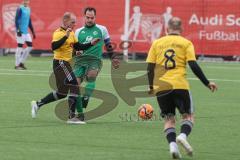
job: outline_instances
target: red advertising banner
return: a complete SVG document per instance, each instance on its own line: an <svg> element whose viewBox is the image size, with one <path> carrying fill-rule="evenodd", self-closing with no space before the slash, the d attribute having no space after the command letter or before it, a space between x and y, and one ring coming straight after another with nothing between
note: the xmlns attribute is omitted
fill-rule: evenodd
<svg viewBox="0 0 240 160"><path fill-rule="evenodd" d="M78 19L76 28L80 27L84 25L83 18L83 9L87 6L94 6L97 10L97 23L107 27L111 36L112 41L117 44L117 50L121 51L120 42L127 39L134 44L129 48L129 52L138 52L147 53L152 42L156 39L166 35L167 23L171 17L176 16L182 19L184 28L183 35L194 43L197 54L214 55L225 55L223 56L240 55L238 48L240 44L240 8L240 0L183 0L179 1L173 0L130 0L130 5L128 30L124 32L125 6L125 0L38 0L31 0L30 5L32 14L31 15L37 38L33 42L35 49L50 49L52 33L55 29L61 25L61 18L64 12L70 11L76 14ZM22 1L20 0L1 0L0 5L1 10L0 31L0 48L12 48L16 47L15 23L14 21L16 9Z"/></svg>

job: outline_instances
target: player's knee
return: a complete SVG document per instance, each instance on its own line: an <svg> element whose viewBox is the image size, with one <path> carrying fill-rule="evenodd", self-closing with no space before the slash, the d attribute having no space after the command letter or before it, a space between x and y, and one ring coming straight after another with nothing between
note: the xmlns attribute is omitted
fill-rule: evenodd
<svg viewBox="0 0 240 160"><path fill-rule="evenodd" d="M92 70L88 71L88 72L86 77L89 78L95 78L95 80L98 74L98 70Z"/></svg>
<svg viewBox="0 0 240 160"><path fill-rule="evenodd" d="M176 119L175 121L175 116L173 115L168 115L164 116L165 125L166 124L171 125L175 125Z"/></svg>
<svg viewBox="0 0 240 160"><path fill-rule="evenodd" d="M96 80L96 76L87 76L86 78L87 82L95 82Z"/></svg>
<svg viewBox="0 0 240 160"><path fill-rule="evenodd" d="M17 46L21 48L23 47L23 44L18 43Z"/></svg>
<svg viewBox="0 0 240 160"><path fill-rule="evenodd" d="M194 123L194 118L193 114L189 114L185 113L187 114L182 114L182 120L185 121L192 121L190 122Z"/></svg>

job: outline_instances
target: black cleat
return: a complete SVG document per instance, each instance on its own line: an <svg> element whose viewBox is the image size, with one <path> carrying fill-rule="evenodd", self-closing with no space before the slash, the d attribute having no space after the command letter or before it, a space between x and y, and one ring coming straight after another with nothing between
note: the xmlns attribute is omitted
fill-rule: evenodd
<svg viewBox="0 0 240 160"><path fill-rule="evenodd" d="M84 121L85 119L84 113L78 113L76 117L81 121Z"/></svg>
<svg viewBox="0 0 240 160"><path fill-rule="evenodd" d="M26 70L27 69L23 63L20 63L19 66L20 67L24 70Z"/></svg>
<svg viewBox="0 0 240 160"><path fill-rule="evenodd" d="M19 70L25 70L23 68L19 66L15 66L14 69Z"/></svg>

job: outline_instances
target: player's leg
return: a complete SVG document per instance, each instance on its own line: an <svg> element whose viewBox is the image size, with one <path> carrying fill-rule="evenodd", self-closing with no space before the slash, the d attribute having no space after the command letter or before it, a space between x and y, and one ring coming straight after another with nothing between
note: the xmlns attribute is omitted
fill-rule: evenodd
<svg viewBox="0 0 240 160"><path fill-rule="evenodd" d="M134 28L134 35L133 40L136 40L139 32L140 24L137 24Z"/></svg>
<svg viewBox="0 0 240 160"><path fill-rule="evenodd" d="M82 99L83 108L87 108L88 103L91 96L94 90L96 85L95 82L96 84L96 79L98 74L98 70L94 69L95 70L88 70L86 77L87 83L85 87L85 91L83 96Z"/></svg>
<svg viewBox="0 0 240 160"><path fill-rule="evenodd" d="M193 150L191 146L187 140L187 138L190 134L192 130L194 121L193 110L193 105L191 95L188 90L176 90L175 95L176 93L175 98L176 96L175 102L178 107L180 114L181 112L182 117L181 126L181 130L179 136L177 136L177 141L185 150L188 155L191 156L193 155Z"/></svg>
<svg viewBox="0 0 240 160"><path fill-rule="evenodd" d="M55 91L54 91L52 92L51 92L41 99L37 101L33 101L31 102L32 112L32 118L36 118L38 110L44 105L58 100L61 99L65 98L67 96L66 94L64 95L59 93Z"/></svg>
<svg viewBox="0 0 240 160"><path fill-rule="evenodd" d="M22 36L23 35L19 36L16 37L17 41L17 46L15 56L15 69L24 69L19 66L20 64L21 55L23 51L23 49L24 41Z"/></svg>
<svg viewBox="0 0 240 160"><path fill-rule="evenodd" d="M44 105L66 97L68 93L68 87L65 82L66 76L65 72L64 71L60 65L59 61L57 60L53 60L53 68L56 82L57 90L52 92L48 94L44 97L41 99L37 101L33 101L31 102L32 110L32 118L35 118L37 114L37 111Z"/></svg>
<svg viewBox="0 0 240 160"><path fill-rule="evenodd" d="M187 154L187 155L192 156L193 156L193 149L189 142L188 142L187 138L190 134L193 126L193 115L189 114L186 114L182 116L183 118L181 124L181 129L180 133L181 132L177 137L177 143L179 143L185 150Z"/></svg>
<svg viewBox="0 0 240 160"><path fill-rule="evenodd" d="M84 66L75 66L74 69L74 74L77 78L78 86L81 88L82 83L86 73L86 67ZM82 101L81 92L79 92L79 96L76 108L78 113L80 117L83 115L83 110Z"/></svg>
<svg viewBox="0 0 240 160"><path fill-rule="evenodd" d="M135 25L133 24L132 23L127 34L127 38L129 38L133 32L134 31Z"/></svg>
<svg viewBox="0 0 240 160"><path fill-rule="evenodd" d="M82 102L83 108L87 108L88 103L91 96L96 86L96 81L98 74L100 71L102 67L102 61L100 60L96 60L92 61L88 67L87 73L86 76L87 83L85 87L84 97L83 95Z"/></svg>
<svg viewBox="0 0 240 160"><path fill-rule="evenodd" d="M161 92L157 93L157 100L160 107L161 113L161 115L164 119L164 132L166 136L166 138L169 144L169 147L170 153L173 159L180 159L181 157L178 147L176 143L176 138L175 119L175 105L174 105L171 92L167 91L168 92Z"/></svg>
<svg viewBox="0 0 240 160"><path fill-rule="evenodd" d="M85 92L82 100L83 102L83 108L87 108L88 103L89 99L90 98L92 94L94 89L95 89L96 85L96 81L90 82L88 81L85 87Z"/></svg>
<svg viewBox="0 0 240 160"><path fill-rule="evenodd" d="M27 45L27 46L23 51L23 53L20 60L20 66L25 69L26 69L25 64L25 62L28 56L32 49L32 39L29 33L28 34L24 34L22 35L25 40L25 41Z"/></svg>
<svg viewBox="0 0 240 160"><path fill-rule="evenodd" d="M76 106L78 114L79 113L83 113L82 100L81 96L81 92L79 92L79 97L77 102L77 106ZM82 79L83 78L77 77L77 78L78 85L81 89Z"/></svg>
<svg viewBox="0 0 240 160"><path fill-rule="evenodd" d="M67 123L72 124L85 124L84 119L84 115L83 113L79 113L76 115L75 116L75 112L78 106L81 102L80 93L79 85L76 77L73 71L72 72L68 74L67 79L70 94L68 98L69 106L69 118L67 122ZM70 72L71 70L70 65L69 64L68 69Z"/></svg>

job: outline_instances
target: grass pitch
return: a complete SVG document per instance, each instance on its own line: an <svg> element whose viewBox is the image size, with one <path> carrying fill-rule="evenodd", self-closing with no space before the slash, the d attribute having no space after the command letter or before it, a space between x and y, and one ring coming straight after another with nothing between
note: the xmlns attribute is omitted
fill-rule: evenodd
<svg viewBox="0 0 240 160"><path fill-rule="evenodd" d="M37 119L32 119L30 115L30 101L41 98L51 91L48 83L48 79L52 68L52 59L48 57L40 58L30 57L26 63L28 70L24 71L17 71L13 69L14 65L14 56L9 56L5 57L0 57L0 160L39 160L45 159L54 160L63 160L67 159L78 160L165 160L170 159L167 142L163 133L163 122L158 116L159 110L155 98L138 98L135 106L128 106L116 93L113 87L109 76L110 72L110 64L108 60L104 60L104 66L97 80L97 89L112 93L118 97L119 101L118 106L111 112L98 118L88 121L86 125L68 125L56 117L54 111L57 102L46 105L39 112ZM240 129L239 125L240 117L240 63L200 63L208 78L213 79L218 84L219 89L216 93L212 93L198 81L194 75L189 71L188 77L190 81L195 109L195 123L192 134L190 135L189 140L194 149L194 158L189 158L182 152L184 160L240 160L240 140L239 135ZM143 103L150 103L155 109L155 119L151 121L142 121L137 118L137 108ZM88 110L95 108L100 102L95 99L91 99ZM179 124L177 128L179 132Z"/></svg>

